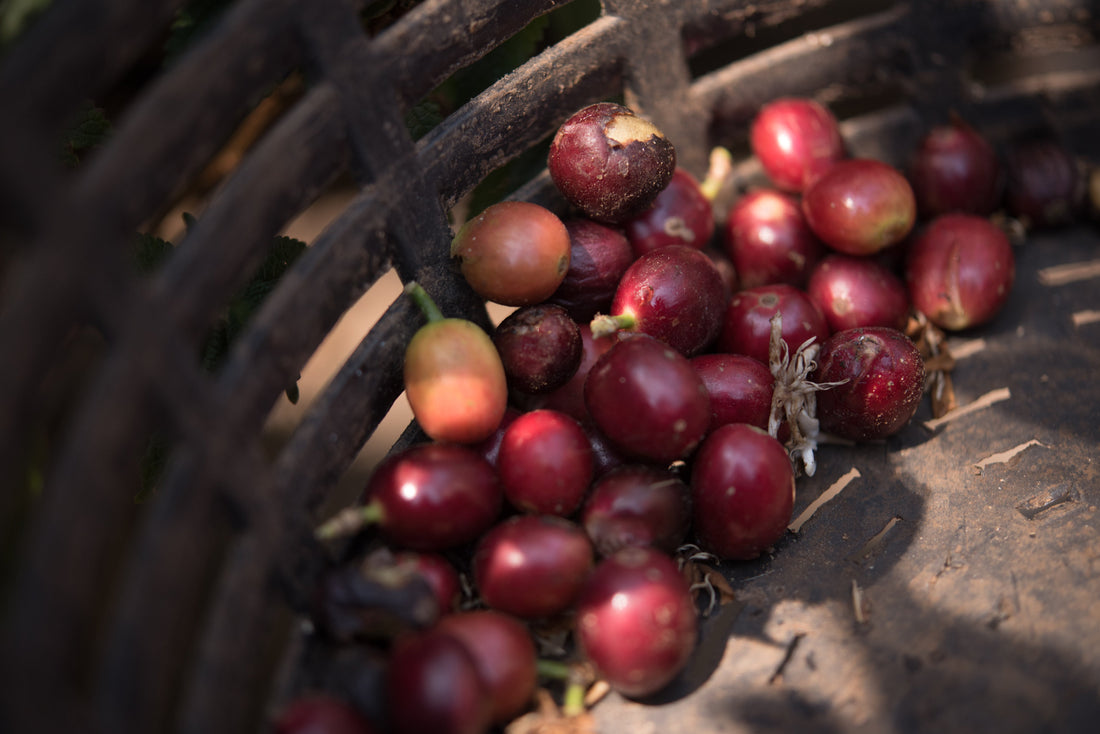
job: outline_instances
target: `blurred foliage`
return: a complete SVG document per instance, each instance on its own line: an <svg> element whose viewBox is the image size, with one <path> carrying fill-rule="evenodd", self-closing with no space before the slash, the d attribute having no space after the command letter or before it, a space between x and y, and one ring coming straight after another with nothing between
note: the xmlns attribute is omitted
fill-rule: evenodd
<svg viewBox="0 0 1100 734"><path fill-rule="evenodd" d="M234 296L210 329L201 348L201 364L206 371L215 372L224 364L236 340L244 331L248 323L288 269L307 248L306 243L291 237L279 236L274 239L264 260L252 277ZM140 464L140 489L134 499L138 502L144 502L154 494L169 458L171 445L162 434L154 433L148 440ZM176 247L168 241L149 233L137 235L134 248L134 263L141 274L151 274L161 267ZM297 380L300 375L285 390L289 402L296 403L299 397ZM192 215L185 214L184 218L189 230L196 221Z"/></svg>
<svg viewBox="0 0 1100 734"><path fill-rule="evenodd" d="M191 0L179 9L171 25L169 35L164 46L164 62L169 63L175 59L203 32L208 29L227 7L232 4L233 0Z"/></svg>
<svg viewBox="0 0 1100 734"><path fill-rule="evenodd" d="M205 369L214 372L223 364L232 345L283 275L307 247L304 242L290 237L282 236L275 238L264 261L250 280L233 298L215 323L205 342L202 352L202 362Z"/></svg>
<svg viewBox="0 0 1100 734"><path fill-rule="evenodd" d="M416 104L406 115L406 124L412 137L417 140L428 134L451 114L528 61L554 44L597 19L601 12L600 0L576 0L533 20L528 25L470 65L457 71ZM545 166L549 145L548 140L527 151L488 175L472 193L469 207L471 215L504 198L538 174Z"/></svg>
<svg viewBox="0 0 1100 734"><path fill-rule="evenodd" d="M373 0L365 5L360 15L365 30L372 36L383 30L416 6L421 4L422 0Z"/></svg>
<svg viewBox="0 0 1100 734"><path fill-rule="evenodd" d="M62 162L69 168L75 168L80 162L84 155L102 145L109 135L112 128L105 111L88 99L74 117L74 122L66 129L61 151Z"/></svg>
<svg viewBox="0 0 1100 734"><path fill-rule="evenodd" d="M139 272L144 275L150 274L158 269L174 249L174 245L170 242L150 233L139 233L134 244L134 260Z"/></svg>
<svg viewBox="0 0 1100 734"><path fill-rule="evenodd" d="M535 19L515 34L468 66L457 71L438 86L410 110L408 117L409 128L414 138L422 137L445 118L511 72L558 41L594 21L601 14L600 0L575 0L570 3Z"/></svg>
<svg viewBox="0 0 1100 734"><path fill-rule="evenodd" d="M52 0L0 0L0 49L6 48L13 40L21 34L34 18L51 4Z"/></svg>

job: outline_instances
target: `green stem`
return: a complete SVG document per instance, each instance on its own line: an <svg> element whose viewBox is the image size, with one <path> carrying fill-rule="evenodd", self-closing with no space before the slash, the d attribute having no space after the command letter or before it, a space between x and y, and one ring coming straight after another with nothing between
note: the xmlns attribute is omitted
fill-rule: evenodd
<svg viewBox="0 0 1100 734"><path fill-rule="evenodd" d="M590 323L590 327L593 338L599 338L611 335L620 330L631 330L636 326L637 321L634 315L627 313L615 315L596 315Z"/></svg>
<svg viewBox="0 0 1100 734"><path fill-rule="evenodd" d="M732 173L732 155L728 149L719 146L712 149L710 156L710 166L706 176L700 184L701 191L707 199L713 202L718 196Z"/></svg>
<svg viewBox="0 0 1100 734"><path fill-rule="evenodd" d="M563 697L563 701L561 709L563 715L567 717L579 716L586 711L585 703L586 687L581 683L573 681L567 684Z"/></svg>
<svg viewBox="0 0 1100 734"><path fill-rule="evenodd" d="M405 294L412 298L429 322L433 322L442 321L445 317L438 307L423 287L417 281L410 281L404 288Z"/></svg>
<svg viewBox="0 0 1100 734"><path fill-rule="evenodd" d="M567 680L571 674L571 666L567 663L559 661L540 658L537 661L537 672L540 677L555 680Z"/></svg>
<svg viewBox="0 0 1100 734"><path fill-rule="evenodd" d="M315 532L316 539L323 541L353 535L369 525L377 524L383 520L383 512L381 504L374 502L362 506L345 508L320 526Z"/></svg>

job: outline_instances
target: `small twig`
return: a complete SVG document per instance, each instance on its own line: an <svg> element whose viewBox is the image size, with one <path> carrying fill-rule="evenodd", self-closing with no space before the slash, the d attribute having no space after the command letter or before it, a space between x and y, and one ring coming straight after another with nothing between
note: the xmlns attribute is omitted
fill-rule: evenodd
<svg viewBox="0 0 1100 734"><path fill-rule="evenodd" d="M1016 510L1028 520L1032 520L1052 508L1064 503L1078 500L1080 496L1079 491L1070 484L1060 484L1042 491L1022 501L1016 505Z"/></svg>
<svg viewBox="0 0 1100 734"><path fill-rule="evenodd" d="M860 472L854 467L831 485L794 520L788 527L791 532L798 533L803 525L826 503L833 499L853 480L861 476Z"/></svg>
<svg viewBox="0 0 1100 734"><path fill-rule="evenodd" d="M806 633L796 633L788 642L784 655L777 667L768 680L768 684L773 684L780 679L785 669L793 657L795 650Z"/></svg>
<svg viewBox="0 0 1100 734"><path fill-rule="evenodd" d="M861 562L870 556L882 543L885 537L902 519L900 516L893 516L885 525L882 529L864 543L862 547L848 559Z"/></svg>
<svg viewBox="0 0 1100 734"><path fill-rule="evenodd" d="M1026 449L1032 446L1037 445L1045 447L1046 446L1036 439L1032 439L1007 450L989 455L973 465L979 472L987 466L995 464L1005 463Z"/></svg>
<svg viewBox="0 0 1100 734"><path fill-rule="evenodd" d="M1084 310L1082 311L1074 312L1071 317L1075 327L1079 327L1085 325L1100 322L1100 310Z"/></svg>
<svg viewBox="0 0 1100 734"><path fill-rule="evenodd" d="M1072 263L1044 268L1038 271L1038 280L1042 285L1051 286L1059 286L1082 280L1100 277L1100 259L1082 262Z"/></svg>
<svg viewBox="0 0 1100 734"><path fill-rule="evenodd" d="M854 615L857 623L864 624L868 621L865 610L865 600L863 592L857 581L854 578L851 583L851 592Z"/></svg>
<svg viewBox="0 0 1100 734"><path fill-rule="evenodd" d="M962 359L970 357L986 348L986 341L982 338L978 338L960 341L951 341L948 346L952 356L956 361Z"/></svg>
<svg viewBox="0 0 1100 734"><path fill-rule="evenodd" d="M1009 387L1003 387L986 393L970 403L953 410L941 417L924 422L925 429L933 430L950 421L988 407L996 403L1011 398Z"/></svg>
<svg viewBox="0 0 1100 734"><path fill-rule="evenodd" d="M611 690L610 684L606 681L601 679L594 682L587 691L584 698L584 704L586 708L591 708L608 694Z"/></svg>

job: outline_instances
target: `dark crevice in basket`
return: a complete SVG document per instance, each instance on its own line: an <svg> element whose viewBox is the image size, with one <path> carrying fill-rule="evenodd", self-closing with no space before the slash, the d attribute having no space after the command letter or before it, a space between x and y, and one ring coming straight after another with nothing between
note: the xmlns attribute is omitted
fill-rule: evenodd
<svg viewBox="0 0 1100 734"><path fill-rule="evenodd" d="M423 318L409 299L399 298L386 311L311 408L275 464L279 496L287 503L295 503L310 509L316 509L365 443L404 388L402 377L404 346L423 322Z"/></svg>
<svg viewBox="0 0 1100 734"><path fill-rule="evenodd" d="M605 4L605 11L619 15L624 21L620 42L624 47L624 101L626 105L652 120L675 146L678 166L687 170L701 180L706 172L708 153L706 142L706 114L689 93L690 73L684 58L684 49L681 31L687 9L676 3L654 6L649 4L608 0Z"/></svg>
<svg viewBox="0 0 1100 734"><path fill-rule="evenodd" d="M57 135L59 123L69 118L86 99L93 98L116 83L151 46L162 39L162 35L183 0L93 0L86 2L55 2L38 17L17 44L0 59L0 96L9 107L6 118L19 120L30 128ZM104 53L103 39L111 39L110 53Z"/></svg>
<svg viewBox="0 0 1100 734"><path fill-rule="evenodd" d="M289 0L278 2L244 2L232 8L221 24L204 36L203 41L171 68L127 110L95 164L82 175L76 196L86 197L128 229L135 230L149 220L163 214L165 201L184 189L229 136L255 103L291 72L300 61L300 50L292 25L281 8L294 4ZM210 69L218 69L218 76L210 76ZM128 196L117 196L117 191L128 191Z"/></svg>
<svg viewBox="0 0 1100 734"><path fill-rule="evenodd" d="M218 379L217 391L225 398L224 420L250 432L258 430L274 401L349 307L379 278L389 270L391 246L374 189L368 189L327 228L283 277L278 288L270 295L238 342Z"/></svg>
<svg viewBox="0 0 1100 734"><path fill-rule="evenodd" d="M312 89L266 136L223 185L154 281L154 294L163 305L165 316L177 325L184 338L196 345L221 307L244 284L266 254L266 248L292 215L316 199L347 165L347 144L338 114L339 101L331 88L324 85ZM211 262L219 262L219 268L210 268Z"/></svg>
<svg viewBox="0 0 1100 734"><path fill-rule="evenodd" d="M535 0L523 2L501 2L494 0L479 0L460 2L453 0L426 1L410 12L397 24L371 41L380 58L387 59L391 82L397 93L399 109L404 112L452 74L470 65L501 44L537 17L569 4L563 0Z"/></svg>
<svg viewBox="0 0 1100 734"><path fill-rule="evenodd" d="M622 87L618 56L624 52L619 19L603 18L539 55L458 110L418 144L418 156L428 176L440 186L443 206L449 210L491 172L553 133L567 115L566 111L617 94ZM525 100L523 106L513 103L518 98Z"/></svg>
<svg viewBox="0 0 1100 734"><path fill-rule="evenodd" d="M755 54L816 31L888 10L899 3L894 0L811 0L795 4L788 0L772 0L768 2L747 3L741 2L712 3L706 15L690 19L683 29L688 58L693 78L697 78Z"/></svg>
<svg viewBox="0 0 1100 734"><path fill-rule="evenodd" d="M233 245L242 258L259 255L252 243L271 240L287 215L315 196L343 163L342 142L338 130L324 127L333 116L322 95L312 95L320 104L303 103L266 139L228 184L166 269L152 301L153 311L179 324L177 334L190 344L222 293L236 285L242 267L213 269L208 264L216 257L225 263ZM152 501L154 512L135 546L138 561L126 574L128 591L154 588L167 566L173 567L177 583L197 589L217 566L216 544L207 543L179 558L195 534L209 528L219 492L227 492L247 520L263 502L247 498L247 491L258 484L259 455L255 427L217 419L222 401L198 402L171 411L177 420L190 418L196 425L187 435L189 446L213 445L234 454L234 459L184 452L184 458L172 464ZM176 680L164 678L174 670L169 665L156 668L157 675L145 675L121 692L117 686L128 679L117 671L128 671L152 643L169 661L185 657L191 648L190 637L170 637L163 630L178 630L194 620L202 607L191 597L192 604L143 604L140 590L137 598L127 597L112 638L104 680L116 682L104 690L106 712L120 712L118 697L133 695L135 686L144 692L142 709L129 712L129 720L143 722L150 730L160 728ZM254 457L248 475L232 481L215 478L245 464L238 454L250 447ZM164 325L149 318L144 323L145 334L136 326L130 332L139 343L156 343L151 332ZM181 360L170 381L178 392L181 374L198 369L196 360ZM215 420L220 423L221 440L211 441L201 427ZM223 279L219 285L203 285L213 274ZM204 385L195 389L213 397L218 393ZM252 216L246 216L257 201L265 205ZM322 147L313 143L318 136L326 142ZM271 167L273 156L283 165ZM191 298L171 297L186 292ZM317 155L326 149L336 155Z"/></svg>
<svg viewBox="0 0 1100 734"><path fill-rule="evenodd" d="M693 95L702 107L712 110L711 139L728 144L746 137L748 127L760 106L769 99L787 95L827 97L832 101L866 95L872 90L892 87L913 71L908 20L909 10L904 7L804 36L757 54L702 77L693 84Z"/></svg>

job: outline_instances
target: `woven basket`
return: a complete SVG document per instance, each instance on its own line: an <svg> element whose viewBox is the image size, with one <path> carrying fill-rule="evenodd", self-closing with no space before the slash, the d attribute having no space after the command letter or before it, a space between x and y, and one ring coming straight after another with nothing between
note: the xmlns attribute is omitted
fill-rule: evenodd
<svg viewBox="0 0 1100 734"><path fill-rule="evenodd" d="M968 0L830 2L826 0L604 0L587 25L541 50L414 141L405 116L435 88L564 1L425 0L377 31L365 31L361 7L348 0L238 0L171 63L151 69L181 2L153 0L56 0L0 59L0 264L4 278L0 300L0 472L4 563L0 730L11 732L237 732L262 730L298 659L297 615L327 557L311 538L320 510L401 393L403 346L423 321L406 299L394 299L272 457L262 433L270 412L341 317L388 271L423 283L446 313L491 323L484 304L458 278L448 257L453 212L490 174L544 144L570 112L599 99L620 99L654 121L675 144L680 164L700 176L716 143L743 153L748 123L762 102L781 95L812 95L836 110L853 153L897 162L926 127L957 111L999 142L1036 131L1057 135L1082 156L1097 153L1100 116L1100 14L1093 3ZM349 180L353 194L276 285L213 372L198 359L205 336L294 217ZM199 189L197 218L161 266L146 274L133 265L133 239L161 222ZM74 169L60 164L57 147L68 122L89 98L112 106L112 133ZM281 113L213 188L209 166L262 101L283 93ZM563 208L544 171L509 195ZM166 457L154 492L145 497L139 477L154 436ZM760 176L752 161L739 154L735 190ZM419 439L414 426L397 443Z"/></svg>

